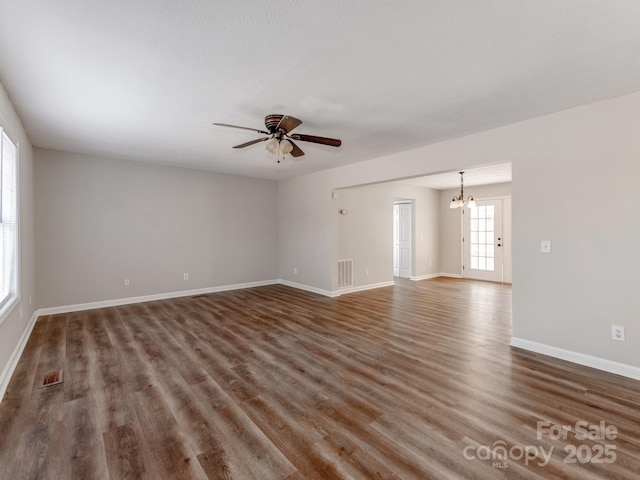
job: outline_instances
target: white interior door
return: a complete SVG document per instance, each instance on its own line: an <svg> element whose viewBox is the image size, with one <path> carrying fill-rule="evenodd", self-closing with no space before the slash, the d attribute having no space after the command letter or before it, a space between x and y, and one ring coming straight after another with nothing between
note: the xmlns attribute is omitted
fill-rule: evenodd
<svg viewBox="0 0 640 480"><path fill-rule="evenodd" d="M505 239L504 204L504 199L497 199L493 200L477 200L475 208L465 208L463 212L463 277L468 278L500 282L511 282L511 260L510 256L511 248L505 249L505 243L511 239ZM510 208L511 204L509 198L508 209L509 217L511 212ZM510 218L507 224L510 237Z"/></svg>
<svg viewBox="0 0 640 480"><path fill-rule="evenodd" d="M403 203L398 204L399 210L399 276L403 278L411 278L412 270L412 235L412 203Z"/></svg>
<svg viewBox="0 0 640 480"><path fill-rule="evenodd" d="M399 239L399 205L394 203L393 208L393 276L399 276L399 260L400 256Z"/></svg>

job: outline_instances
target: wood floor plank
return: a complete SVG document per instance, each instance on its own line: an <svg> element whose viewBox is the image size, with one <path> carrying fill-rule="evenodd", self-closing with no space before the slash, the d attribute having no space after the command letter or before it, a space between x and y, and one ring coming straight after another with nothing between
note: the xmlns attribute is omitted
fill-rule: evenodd
<svg viewBox="0 0 640 480"><path fill-rule="evenodd" d="M195 456L186 444L182 435L178 424L162 394L156 386L151 386L134 394L134 403L139 422L139 426L144 445L145 465L153 465L159 475L158 479L164 477L179 480L187 480L193 478L198 478L198 471L194 469Z"/></svg>
<svg viewBox="0 0 640 480"><path fill-rule="evenodd" d="M140 444L138 440L136 432L132 425L127 424L117 427L113 426L103 434L105 447L105 452L108 470L111 478L116 478L124 480L143 478L146 472L143 459L140 450Z"/></svg>
<svg viewBox="0 0 640 480"><path fill-rule="evenodd" d="M71 478L109 479L103 436L96 424L96 417L90 413L96 411L90 404L95 399L91 396L83 396L65 403L65 410L64 421L67 426L67 436L64 440L70 444L70 459Z"/></svg>
<svg viewBox="0 0 640 480"><path fill-rule="evenodd" d="M418 282L400 281L394 286L330 298L278 285L41 317L37 322L0 407L0 478L221 479L229 480L440 479L635 479L640 468L640 382L507 346L511 336L511 286L483 282L441 278ZM618 429L614 439L581 439L575 426L580 420L593 427L603 421ZM64 384L40 389L36 385L45 372L62 368L65 373ZM516 454L527 445L550 451L546 464ZM557 427L571 426L564 439L538 433L538 421ZM498 444L514 450L504 462L479 456ZM613 446L615 461L598 463L584 457ZM582 461L567 463L567 448L581 449Z"/></svg>

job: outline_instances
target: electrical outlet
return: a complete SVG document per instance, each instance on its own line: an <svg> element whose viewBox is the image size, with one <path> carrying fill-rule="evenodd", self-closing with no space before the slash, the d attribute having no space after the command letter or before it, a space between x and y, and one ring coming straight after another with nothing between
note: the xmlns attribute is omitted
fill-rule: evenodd
<svg viewBox="0 0 640 480"><path fill-rule="evenodd" d="M542 240L540 249L541 253L551 254L551 241L549 240Z"/></svg>
<svg viewBox="0 0 640 480"><path fill-rule="evenodd" d="M367 269L369 268L365 269L365 276L369 276L369 269Z"/></svg>
<svg viewBox="0 0 640 480"><path fill-rule="evenodd" d="M183 277L185 281L189 280L189 273L185 273L184 272Z"/></svg>
<svg viewBox="0 0 640 480"><path fill-rule="evenodd" d="M612 339L618 341L622 341L623 343L626 339L625 338L625 327L621 326L612 325L611 330Z"/></svg>
<svg viewBox="0 0 640 480"><path fill-rule="evenodd" d="M297 267L294 267L293 270L293 274L296 275L297 275L298 272Z"/></svg>
<svg viewBox="0 0 640 480"><path fill-rule="evenodd" d="M125 278L124 281L124 286L130 286L130 280L129 278Z"/></svg>

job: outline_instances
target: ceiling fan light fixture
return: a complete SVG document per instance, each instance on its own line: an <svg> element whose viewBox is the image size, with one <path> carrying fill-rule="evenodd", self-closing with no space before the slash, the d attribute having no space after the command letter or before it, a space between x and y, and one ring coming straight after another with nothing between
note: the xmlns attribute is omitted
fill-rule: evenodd
<svg viewBox="0 0 640 480"><path fill-rule="evenodd" d="M277 138L273 138L267 142L265 147L267 151L268 151L273 154L278 154L279 150L279 142Z"/></svg>
<svg viewBox="0 0 640 480"><path fill-rule="evenodd" d="M289 154L293 149L293 146L287 139L280 141L279 146L279 153L283 155Z"/></svg>

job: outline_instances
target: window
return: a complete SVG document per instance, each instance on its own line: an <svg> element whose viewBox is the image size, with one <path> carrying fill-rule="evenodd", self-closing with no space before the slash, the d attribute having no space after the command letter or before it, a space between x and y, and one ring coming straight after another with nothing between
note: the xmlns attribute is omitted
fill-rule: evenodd
<svg viewBox="0 0 640 480"><path fill-rule="evenodd" d="M470 268L478 270L494 271L494 205L487 205L470 208L471 217L470 240L471 253L470 260Z"/></svg>
<svg viewBox="0 0 640 480"><path fill-rule="evenodd" d="M0 127L0 252L0 312L3 314L17 295L17 224L16 183L16 172L18 151L16 146Z"/></svg>

